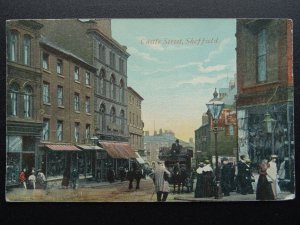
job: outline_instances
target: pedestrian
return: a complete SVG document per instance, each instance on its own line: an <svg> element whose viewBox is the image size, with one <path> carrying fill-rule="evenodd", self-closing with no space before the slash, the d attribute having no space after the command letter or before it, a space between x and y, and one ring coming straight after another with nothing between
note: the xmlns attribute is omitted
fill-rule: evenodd
<svg viewBox="0 0 300 225"><path fill-rule="evenodd" d="M238 191L236 192L243 194L241 195L246 195L247 193L247 188L246 171L247 167L246 162L246 157L245 155L241 155L240 157L240 161L238 163L237 170L237 181Z"/></svg>
<svg viewBox="0 0 300 225"><path fill-rule="evenodd" d="M199 167L196 171L196 174L197 178L195 192L195 198L203 198L204 196L204 182L203 171L204 163L202 162L199 163Z"/></svg>
<svg viewBox="0 0 300 225"><path fill-rule="evenodd" d="M74 168L71 174L71 178L72 186L73 189L77 189L77 183L79 178L79 174L77 170Z"/></svg>
<svg viewBox="0 0 300 225"><path fill-rule="evenodd" d="M37 170L37 172L38 172L36 180L37 188L45 189L46 187L46 178L44 174L41 169Z"/></svg>
<svg viewBox="0 0 300 225"><path fill-rule="evenodd" d="M256 181L254 180L254 176L252 175L251 164L251 160L247 159L246 160L245 177L246 186L246 190L247 194L253 194L253 189L252 182Z"/></svg>
<svg viewBox="0 0 300 225"><path fill-rule="evenodd" d="M277 193L281 192L280 191L278 186L277 173L277 166L276 162L277 158L277 155L271 155L271 160L269 162L269 166L266 172L267 172L268 178L271 183L271 186L274 194L275 200L277 197Z"/></svg>
<svg viewBox="0 0 300 225"><path fill-rule="evenodd" d="M155 185L155 189L157 196L157 202L165 202L167 199L169 191L170 191L168 179L169 179L170 173L165 167L163 163L159 161L158 163L157 161L157 165L154 172L153 180Z"/></svg>
<svg viewBox="0 0 300 225"><path fill-rule="evenodd" d="M29 187L27 188L32 189L36 189L36 177L34 172L32 172L30 176L28 178L29 186L28 184Z"/></svg>
<svg viewBox="0 0 300 225"><path fill-rule="evenodd" d="M62 188L63 188L67 189L69 185L70 173L68 169L66 169L63 174L62 184L61 182Z"/></svg>
<svg viewBox="0 0 300 225"><path fill-rule="evenodd" d="M107 173L107 177L109 182L112 183L114 182L115 178L115 173L112 167L110 166Z"/></svg>
<svg viewBox="0 0 300 225"><path fill-rule="evenodd" d="M232 168L231 167L229 163L228 165L228 158L224 157L226 158L223 158L223 164L221 170L221 187L222 191L224 194L224 196L228 196L230 195L231 187Z"/></svg>
<svg viewBox="0 0 300 225"><path fill-rule="evenodd" d="M27 189L26 180L26 176L25 172L26 174L26 169L25 168L20 172L19 176L19 180L22 185L23 183L24 188Z"/></svg>
<svg viewBox="0 0 300 225"><path fill-rule="evenodd" d="M269 164L267 160L263 160L259 166L259 175L256 192L256 200L275 200L274 194L272 190L271 183L268 181L267 176L267 170L269 166Z"/></svg>
<svg viewBox="0 0 300 225"><path fill-rule="evenodd" d="M214 192L214 188L215 186L213 180L214 182L214 177L213 170L210 164L210 162L209 160L205 160L204 162L203 173L203 181L204 185L203 188L204 197L212 197Z"/></svg>

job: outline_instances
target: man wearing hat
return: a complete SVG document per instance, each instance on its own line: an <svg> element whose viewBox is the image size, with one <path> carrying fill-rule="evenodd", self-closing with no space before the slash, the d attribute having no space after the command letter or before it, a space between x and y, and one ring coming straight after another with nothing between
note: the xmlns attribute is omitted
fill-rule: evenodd
<svg viewBox="0 0 300 225"><path fill-rule="evenodd" d="M247 189L245 190L247 190L247 194L251 194L255 193L253 191L252 181L254 181L254 178L252 174L251 167L251 160L249 159L244 160L246 161L245 174L246 185Z"/></svg>
<svg viewBox="0 0 300 225"><path fill-rule="evenodd" d="M278 155L271 155L271 160L269 162L269 167L266 172L267 172L267 178L269 182L271 182L272 191L273 191L275 198L276 200L277 194L277 190L276 186L277 180L277 166L276 161L278 157L276 156Z"/></svg>
<svg viewBox="0 0 300 225"><path fill-rule="evenodd" d="M167 199L168 194L170 190L169 189L168 177L170 176L170 172L165 168L164 164L160 161L159 162L158 160L157 165L155 168L153 180L154 180L156 195L157 193L157 201L160 202L165 202Z"/></svg>
<svg viewBox="0 0 300 225"><path fill-rule="evenodd" d="M172 155L175 156L175 154L179 154L180 153L181 145L179 145L179 141L180 140L176 139L175 143L172 144L171 151Z"/></svg>
<svg viewBox="0 0 300 225"><path fill-rule="evenodd" d="M232 170L229 164L228 163L228 159L229 158L225 157L221 160L223 161L222 165L221 174L221 185L222 191L224 194L224 196L228 196L230 195L231 183L231 179L232 173L231 175Z"/></svg>

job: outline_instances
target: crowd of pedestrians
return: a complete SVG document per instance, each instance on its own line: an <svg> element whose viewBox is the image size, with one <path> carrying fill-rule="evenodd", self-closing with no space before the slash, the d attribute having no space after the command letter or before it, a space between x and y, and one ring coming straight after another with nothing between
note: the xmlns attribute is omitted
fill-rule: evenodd
<svg viewBox="0 0 300 225"><path fill-rule="evenodd" d="M222 192L224 196L230 196L230 192L235 192L244 195L256 193L256 200L275 200L280 190L278 183L277 164L276 165L277 155L271 155L270 161L264 160L259 164L257 168L253 167L251 161L242 154L239 161L235 165L233 162L229 162L228 158L224 157L222 158L220 168L220 180ZM196 171L197 179L194 198L203 198L212 197L216 193L217 189L216 175L213 170L208 159L203 162L200 162ZM259 176L257 181L256 181L252 171L257 171ZM253 187L255 182L257 183L255 193ZM279 169L280 174L282 173Z"/></svg>

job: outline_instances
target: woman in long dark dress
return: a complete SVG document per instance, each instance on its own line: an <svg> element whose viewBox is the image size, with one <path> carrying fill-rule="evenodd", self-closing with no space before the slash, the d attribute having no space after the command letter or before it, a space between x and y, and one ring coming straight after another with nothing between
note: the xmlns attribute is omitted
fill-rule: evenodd
<svg viewBox="0 0 300 225"><path fill-rule="evenodd" d="M271 183L268 181L267 176L268 162L267 160L262 160L264 161L260 164L259 171L259 175L257 187L256 194L256 200L275 200L274 194L272 190Z"/></svg>
<svg viewBox="0 0 300 225"><path fill-rule="evenodd" d="M204 196L204 187L203 170L204 165L205 164L201 163L200 162L199 167L196 171L197 179L195 191L195 198L203 198Z"/></svg>

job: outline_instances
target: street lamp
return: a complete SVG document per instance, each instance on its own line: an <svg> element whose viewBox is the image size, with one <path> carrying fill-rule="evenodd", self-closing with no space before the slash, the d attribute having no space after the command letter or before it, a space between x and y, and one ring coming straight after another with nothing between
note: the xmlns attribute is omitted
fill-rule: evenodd
<svg viewBox="0 0 300 225"><path fill-rule="evenodd" d="M266 127L266 131L267 133L271 133L272 137L272 154L274 154L274 132L276 125L277 120L274 120L268 112L264 115L264 119L263 122L265 122Z"/></svg>
<svg viewBox="0 0 300 225"><path fill-rule="evenodd" d="M215 147L216 165L216 181L217 189L215 193L215 198L218 199L222 198L222 193L220 183L220 174L218 162L218 155L217 142L218 124L218 120L222 111L224 107L224 103L220 101L217 101L216 98L217 95L214 94L214 98L215 97L213 100L206 104L209 112L213 119L213 126L212 131L214 132L215 138Z"/></svg>

